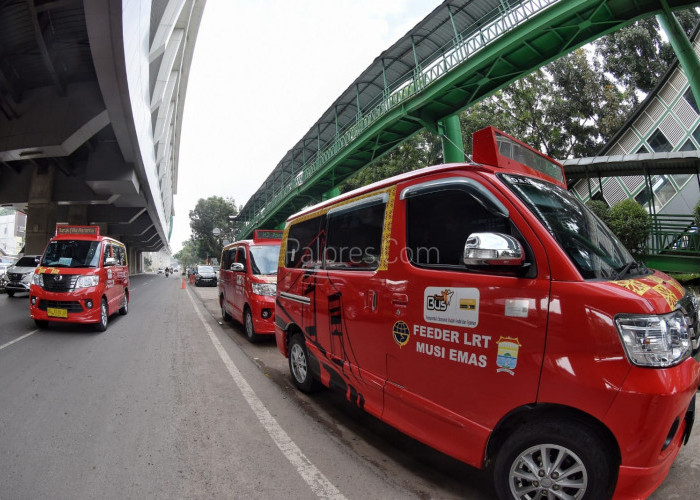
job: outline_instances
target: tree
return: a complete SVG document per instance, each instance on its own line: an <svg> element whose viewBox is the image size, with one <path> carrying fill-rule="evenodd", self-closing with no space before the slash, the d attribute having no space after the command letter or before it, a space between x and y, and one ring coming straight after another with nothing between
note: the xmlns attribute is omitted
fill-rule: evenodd
<svg viewBox="0 0 700 500"><path fill-rule="evenodd" d="M190 224L192 235L191 239L196 243L197 257L201 260L219 257L222 247L221 242L213 233L214 228L218 228L224 230L228 230L231 224L231 217L237 215L238 212L235 203L233 199L225 199L218 196L213 196L206 199L199 199L194 209L189 212Z"/></svg>
<svg viewBox="0 0 700 500"><path fill-rule="evenodd" d="M626 199L614 205L608 212L607 223L609 227L631 253L635 255L639 255L643 252L643 248L650 234L652 225L651 215L638 203L632 199Z"/></svg>
<svg viewBox="0 0 700 500"><path fill-rule="evenodd" d="M359 187L402 173L442 162L442 147L439 138L427 130L422 130L387 154L372 162L366 167L354 174L343 183L340 188L341 192L347 192Z"/></svg>
<svg viewBox="0 0 700 500"><path fill-rule="evenodd" d="M603 222L608 223L610 209L604 201L592 199L586 202L586 206L594 212Z"/></svg>
<svg viewBox="0 0 700 500"><path fill-rule="evenodd" d="M195 264L200 260L198 256L198 245L196 241L191 238L185 242L182 249L173 256L180 262L182 266L186 267L190 267Z"/></svg>
<svg viewBox="0 0 700 500"><path fill-rule="evenodd" d="M637 89L645 93L649 92L654 88L660 77L664 74L675 57L673 50L668 42L664 41L655 18L647 18L599 39L594 44L596 53L602 61L603 70L611 74L628 92ZM700 18L695 8L675 12L675 15L688 36ZM631 93L632 98L636 100L635 94Z"/></svg>

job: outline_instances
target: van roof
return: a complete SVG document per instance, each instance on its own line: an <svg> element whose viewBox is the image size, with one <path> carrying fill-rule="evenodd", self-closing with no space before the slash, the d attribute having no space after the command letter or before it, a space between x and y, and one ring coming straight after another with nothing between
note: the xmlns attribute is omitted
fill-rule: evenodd
<svg viewBox="0 0 700 500"><path fill-rule="evenodd" d="M463 170L467 168L473 171L482 171L495 172L497 168L475 163L450 163L431 166L403 173L356 189L302 210L290 216L287 220L292 220L304 215L314 212L322 208L377 190L408 180L425 176L446 172Z"/></svg>

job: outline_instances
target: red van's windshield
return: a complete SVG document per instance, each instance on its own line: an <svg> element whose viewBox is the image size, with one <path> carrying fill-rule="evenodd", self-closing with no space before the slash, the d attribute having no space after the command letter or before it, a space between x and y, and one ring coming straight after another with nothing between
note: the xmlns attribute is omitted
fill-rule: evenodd
<svg viewBox="0 0 700 500"><path fill-rule="evenodd" d="M42 259L41 266L59 267L82 268L98 267L99 263L99 257L100 241L71 240L57 240L50 242Z"/></svg>
<svg viewBox="0 0 700 500"><path fill-rule="evenodd" d="M541 180L528 177L503 174L499 176L506 184L528 207L537 217L569 256L585 279L620 279L623 274L630 272L644 273L648 272L643 265L637 266L631 254L599 218L567 191L555 185Z"/></svg>
<svg viewBox="0 0 700 500"><path fill-rule="evenodd" d="M251 272L255 275L268 275L277 273L277 269L280 250L280 245L262 245L258 246L250 246L251 262Z"/></svg>

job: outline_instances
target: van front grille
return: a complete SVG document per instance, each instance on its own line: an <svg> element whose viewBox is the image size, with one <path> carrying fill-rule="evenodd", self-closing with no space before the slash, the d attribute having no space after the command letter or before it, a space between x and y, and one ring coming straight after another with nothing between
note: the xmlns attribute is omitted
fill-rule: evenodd
<svg viewBox="0 0 700 500"><path fill-rule="evenodd" d="M43 300L43 299L39 301L38 309L45 311L49 308L65 309L71 313L76 313L83 312L84 310L79 301L59 301Z"/></svg>
<svg viewBox="0 0 700 500"><path fill-rule="evenodd" d="M52 292L67 292L73 289L78 277L77 275L57 274L51 274L46 273L42 274L43 280L43 289Z"/></svg>

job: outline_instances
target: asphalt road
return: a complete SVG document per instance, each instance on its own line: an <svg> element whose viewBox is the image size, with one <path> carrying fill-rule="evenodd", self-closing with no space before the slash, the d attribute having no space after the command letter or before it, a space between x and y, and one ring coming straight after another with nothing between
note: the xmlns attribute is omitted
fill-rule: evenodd
<svg viewBox="0 0 700 500"><path fill-rule="evenodd" d="M38 331L29 317L26 295L0 296L0 499L225 498L455 498L488 499L494 497L488 475L425 447L349 405L337 394L325 390L308 398L291 387L286 360L277 351L273 340L253 345L246 342L240 324L222 324L215 288L183 287L180 276L142 275L132 278L132 297L128 316L111 316L107 332L97 334L90 327L52 324L48 330ZM682 450L670 474L652 498L695 498L700 487L700 434L697 430Z"/></svg>

